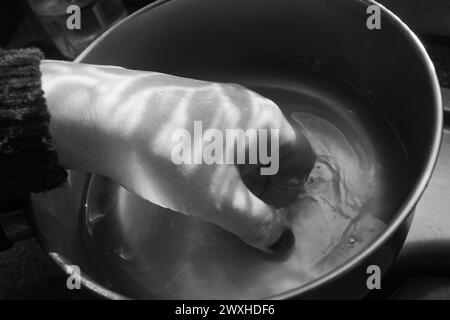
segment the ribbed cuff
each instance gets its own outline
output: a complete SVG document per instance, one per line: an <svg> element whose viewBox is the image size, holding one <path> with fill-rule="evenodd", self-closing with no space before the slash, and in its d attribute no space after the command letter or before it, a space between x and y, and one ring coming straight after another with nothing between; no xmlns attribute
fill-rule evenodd
<svg viewBox="0 0 450 320"><path fill-rule="evenodd" d="M12 191L17 192L42 192L60 186L67 179L67 172L59 166L57 156L49 131L50 113L49 115L41 86L40 60L44 57L38 49L5 50L0 50L0 192Z"/></svg>

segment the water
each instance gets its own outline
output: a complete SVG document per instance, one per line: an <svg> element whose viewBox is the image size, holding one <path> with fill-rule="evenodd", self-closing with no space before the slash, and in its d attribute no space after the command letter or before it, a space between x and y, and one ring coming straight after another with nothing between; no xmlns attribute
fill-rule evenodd
<svg viewBox="0 0 450 320"><path fill-rule="evenodd" d="M332 76L308 69L288 68L268 64L256 68L247 63L222 63L183 71L182 75L242 84L274 100L292 123L307 136L318 156L316 165L305 185L305 190L289 207L282 209L287 216L296 238L296 244L291 254L283 257L271 255L247 246L234 236L211 224L164 209L143 200L104 178L96 177L91 188L87 216L88 226L85 238L88 249L94 262L111 286L120 293L139 298L212 299L246 298L250 299L268 297L304 285L337 267L362 250L382 233L404 198L408 186L406 156L392 129L366 98L354 88Z"/></svg>

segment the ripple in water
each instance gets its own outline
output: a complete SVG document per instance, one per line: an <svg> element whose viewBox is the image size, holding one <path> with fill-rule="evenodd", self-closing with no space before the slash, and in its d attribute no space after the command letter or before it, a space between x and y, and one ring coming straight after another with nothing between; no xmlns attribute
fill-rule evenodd
<svg viewBox="0 0 450 320"><path fill-rule="evenodd" d="M304 190L298 198L285 209L292 225L299 245L294 254L299 259L303 260L303 266L312 274L319 275L342 263L369 243L384 230L385 224L375 217L374 213L367 210L366 204L373 195L372 191L377 183L378 172L379 168L368 150L353 147L345 136L337 127L327 120L312 114L304 112L297 112L290 115L310 142L317 156L316 164L305 184Z"/></svg>

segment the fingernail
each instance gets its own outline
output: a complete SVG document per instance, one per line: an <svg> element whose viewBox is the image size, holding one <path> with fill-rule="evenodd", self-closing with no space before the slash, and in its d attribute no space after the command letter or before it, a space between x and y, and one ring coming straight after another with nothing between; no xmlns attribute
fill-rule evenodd
<svg viewBox="0 0 450 320"><path fill-rule="evenodd" d="M291 229L290 228L286 228L283 232L279 239L273 244L269 247L270 250L275 253L282 254L286 253L288 251L294 246L295 242L295 237Z"/></svg>

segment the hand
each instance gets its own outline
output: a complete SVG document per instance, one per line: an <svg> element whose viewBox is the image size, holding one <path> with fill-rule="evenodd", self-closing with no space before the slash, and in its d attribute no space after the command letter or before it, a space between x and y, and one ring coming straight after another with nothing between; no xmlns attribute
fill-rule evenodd
<svg viewBox="0 0 450 320"><path fill-rule="evenodd" d="M296 197L314 162L314 155L307 140L289 124L275 103L238 85L212 83L160 74L118 68L65 63L48 62L42 64L44 90L52 115L51 128L61 163L68 168L95 172L110 177L129 190L154 203L170 209L214 223L235 234L248 244L264 250L269 250L288 227L282 214L275 209L285 205ZM204 157L205 147L214 140L201 137L193 142L191 150L196 152L191 159L182 148L188 134L193 138L196 121L201 121L202 134L209 131L222 136L223 141L215 146L223 146L224 158L230 153L230 146L238 148L236 138L227 147L226 130L251 130L265 129L272 134L267 141L273 156L270 163L258 156L254 164L236 163L241 153L235 152L228 164L210 163ZM248 136L243 148L247 161L254 150L263 150L261 142L266 136ZM260 175L262 166L273 175Z"/></svg>

